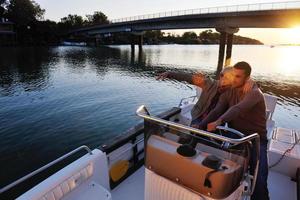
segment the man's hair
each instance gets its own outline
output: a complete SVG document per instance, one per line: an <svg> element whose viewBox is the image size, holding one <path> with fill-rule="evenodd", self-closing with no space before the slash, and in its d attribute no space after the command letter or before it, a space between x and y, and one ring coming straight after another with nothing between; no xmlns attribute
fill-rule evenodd
<svg viewBox="0 0 300 200"><path fill-rule="evenodd" d="M251 68L250 64L246 63L248 62L243 61L241 62L236 63L233 67L236 69L244 70L244 72L246 76L250 76L251 72Z"/></svg>

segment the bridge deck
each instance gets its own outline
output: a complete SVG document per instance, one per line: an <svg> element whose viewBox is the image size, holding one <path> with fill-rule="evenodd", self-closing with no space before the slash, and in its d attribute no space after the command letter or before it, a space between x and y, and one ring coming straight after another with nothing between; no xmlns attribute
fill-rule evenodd
<svg viewBox="0 0 300 200"><path fill-rule="evenodd" d="M87 33L91 35L120 32L140 32L150 30L186 29L201 28L221 28L225 27L244 28L289 28L300 24L300 1L296 1L292 2L265 3L257 4L252 4L220 7L195 9L180 11L168 12L137 16L113 20L111 24L103 25L93 26L75 30L73 33Z"/></svg>

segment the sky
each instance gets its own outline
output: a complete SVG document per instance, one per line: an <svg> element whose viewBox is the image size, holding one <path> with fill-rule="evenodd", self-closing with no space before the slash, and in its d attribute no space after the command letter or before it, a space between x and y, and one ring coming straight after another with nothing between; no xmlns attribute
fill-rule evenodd
<svg viewBox="0 0 300 200"><path fill-rule="evenodd" d="M251 0L253 1L245 0L186 0L182 1L174 0L34 0L38 3L46 10L45 19L48 19L58 21L63 17L69 14L75 14L83 16L87 14L91 14L95 11L101 11L108 16L110 20L124 17L170 11L189 9L212 7L242 4L249 4L269 2L282 2L285 0ZM297 28L291 29L242 29L236 34L240 35L255 38L267 44L283 44L300 43L300 23ZM173 31L168 31L176 34L180 34L186 30L171 30ZM203 30L193 30L198 33Z"/></svg>

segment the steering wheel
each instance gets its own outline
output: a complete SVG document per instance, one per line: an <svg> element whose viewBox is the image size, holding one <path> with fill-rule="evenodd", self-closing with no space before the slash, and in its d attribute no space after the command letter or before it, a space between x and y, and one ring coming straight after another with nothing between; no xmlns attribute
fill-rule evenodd
<svg viewBox="0 0 300 200"><path fill-rule="evenodd" d="M217 126L216 129L219 130L220 135L222 135L228 137L227 135L223 135L223 132L228 132L232 133L237 136L239 137L237 138L243 138L245 135L239 131L235 129L231 128L229 128L227 123L226 122L225 126ZM229 148L230 147L230 143L228 142L222 142L221 147L225 148Z"/></svg>

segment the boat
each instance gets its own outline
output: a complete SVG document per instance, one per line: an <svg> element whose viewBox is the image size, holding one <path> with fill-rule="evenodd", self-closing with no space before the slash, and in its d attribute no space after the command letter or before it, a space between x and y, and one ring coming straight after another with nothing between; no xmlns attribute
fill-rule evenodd
<svg viewBox="0 0 300 200"><path fill-rule="evenodd" d="M87 46L87 43L85 42L73 42L63 41L62 44L64 46L77 46L82 47Z"/></svg>
<svg viewBox="0 0 300 200"><path fill-rule="evenodd" d="M16 199L21 200L124 200L175 200L224 199L228 200L239 199L249 199L254 189L257 176L257 165L254 173L249 173L249 145L253 145L252 148L259 148L259 137L256 133L246 136L242 133L227 126L218 126L219 134L211 133L188 126L191 120L191 111L202 91L197 87L195 96L185 98L180 101L179 105L168 110L156 116L151 115L148 109L143 105L136 110L136 114L145 121L133 127L113 140L109 145L102 145L92 150L86 146L81 146L1 189L0 193L4 194L31 178L42 172L47 171L56 164L71 157L76 153L86 151L86 153L41 181L30 189L21 193ZM271 200L287 199L291 200L299 199L300 173L299 174L300 160L300 131L277 127L275 122L272 118L277 102L276 97L265 94L268 136L268 147L269 167L268 187ZM199 139L195 147L179 144L179 138L183 135ZM229 131L234 137L227 136Z"/></svg>

